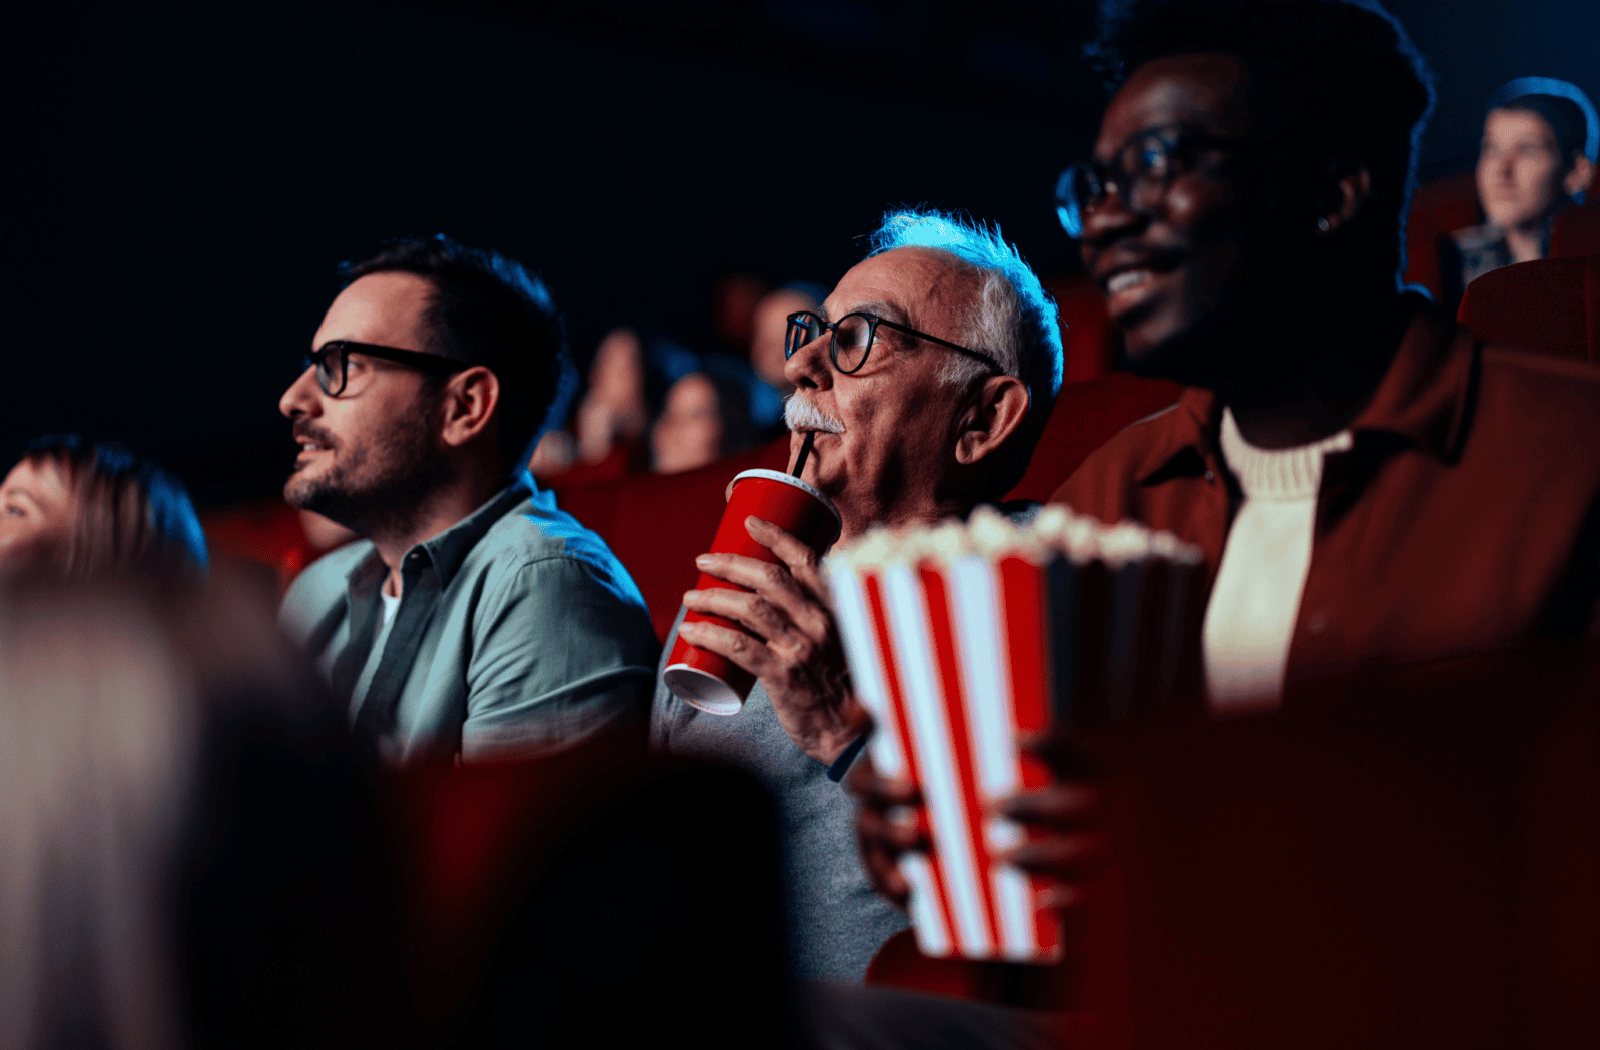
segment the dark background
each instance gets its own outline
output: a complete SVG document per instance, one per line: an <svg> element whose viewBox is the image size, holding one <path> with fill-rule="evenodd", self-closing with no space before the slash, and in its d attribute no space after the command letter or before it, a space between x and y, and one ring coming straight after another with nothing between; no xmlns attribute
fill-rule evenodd
<svg viewBox="0 0 1600 1050"><path fill-rule="evenodd" d="M337 285L332 268L396 235L442 232L514 255L544 274L564 308L580 362L608 327L623 320L656 328L697 349L712 349L711 288L729 270L830 284L863 252L861 240L885 205L931 202L999 222L1042 274L1069 273L1077 264L1049 202L1056 173L1087 150L1103 100L1078 51L1090 31L1092 3L1037 0L727 0L375 4L334 0L313 5L59 7L7 21L7 164L13 235L4 278L6 407L0 450L13 456L30 436L70 430L119 441L178 470L203 507L271 494L285 476L293 447L275 406ZM1391 5L1440 75L1440 107L1425 139L1424 176L1470 168L1486 95L1513 75L1561 76L1600 98L1600 5L1590 0L1397 0Z"/></svg>

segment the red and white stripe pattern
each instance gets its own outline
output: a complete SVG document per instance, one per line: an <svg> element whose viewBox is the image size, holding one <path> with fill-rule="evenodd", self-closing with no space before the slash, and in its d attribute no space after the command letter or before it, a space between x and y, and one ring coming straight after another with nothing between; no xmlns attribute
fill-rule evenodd
<svg viewBox="0 0 1600 1050"><path fill-rule="evenodd" d="M1018 556L995 561L968 554L948 562L934 560L832 571L835 609L848 650L857 693L878 721L870 751L879 772L920 784L925 800L922 814L936 849L931 857L908 853L900 867L912 888L911 913L919 949L926 956L1042 962L1060 957L1060 923L1052 911L1038 908L1034 881L1016 868L996 861L995 854L1024 840L1017 824L986 812L988 803L1018 790L1048 784L1049 774L1018 750L1018 731L1043 731L1049 720L1050 653L1045 630L1046 584L1039 567Z"/></svg>
<svg viewBox="0 0 1600 1050"><path fill-rule="evenodd" d="M1023 828L990 812L990 803L1016 792L1045 786L1053 779L1041 761L1019 749L1019 736L1062 725L1090 725L1118 718L1171 692L1186 637L1198 633L1200 552L1171 538L1130 524L1109 527L1052 506L1024 530L981 508L968 523L899 532L876 530L827 559L833 599L856 691L877 722L870 753L879 773L919 785L925 802L916 816L934 843L933 856L905 855L899 864L912 889L911 914L919 949L926 956L1044 962L1060 958L1061 933L1056 913L1038 906L1041 884L996 856L1025 840Z"/></svg>

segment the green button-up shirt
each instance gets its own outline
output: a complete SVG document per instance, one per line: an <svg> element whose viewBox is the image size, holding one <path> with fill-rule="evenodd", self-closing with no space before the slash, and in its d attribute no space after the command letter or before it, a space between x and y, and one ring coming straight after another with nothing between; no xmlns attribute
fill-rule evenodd
<svg viewBox="0 0 1600 1050"><path fill-rule="evenodd" d="M390 624L384 624L379 594L388 570L369 541L357 542L321 558L295 579L280 609L281 625L316 661L340 700L349 699L351 722L389 765L403 767L454 756L464 761L545 752L572 744L624 719L643 718L648 706L658 647L640 591L602 540L556 507L553 493L539 492L525 475L453 527L411 549L402 561L402 598Z"/></svg>

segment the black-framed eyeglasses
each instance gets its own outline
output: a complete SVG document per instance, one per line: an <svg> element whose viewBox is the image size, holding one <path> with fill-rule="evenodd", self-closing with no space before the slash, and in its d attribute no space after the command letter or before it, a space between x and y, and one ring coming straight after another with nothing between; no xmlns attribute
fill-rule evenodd
<svg viewBox="0 0 1600 1050"><path fill-rule="evenodd" d="M1196 154L1204 150L1249 148L1260 144L1260 140L1237 137L1223 137L1175 126L1148 128L1128 138L1108 163L1091 160L1071 164L1059 177L1055 192L1058 217L1067 233L1074 238L1081 236L1085 216L1091 208L1099 206L1111 192L1120 192L1129 209L1139 210L1151 207L1162 198L1175 176L1191 169Z"/></svg>
<svg viewBox="0 0 1600 1050"><path fill-rule="evenodd" d="M356 353L389 361L433 375L451 375L472 367L465 363L437 355L345 340L331 340L305 357L302 368L315 368L318 384L325 394L333 398L343 393L347 386L349 354Z"/></svg>
<svg viewBox="0 0 1600 1050"><path fill-rule="evenodd" d="M788 316L785 350L786 360L825 333L831 333L829 353L832 366L843 374L853 374L863 367L873 344L878 327L886 327L913 337L956 351L985 363L998 375L1005 375L1005 369L990 355L952 343L868 313L851 313L834 322L827 322L811 311L800 311Z"/></svg>

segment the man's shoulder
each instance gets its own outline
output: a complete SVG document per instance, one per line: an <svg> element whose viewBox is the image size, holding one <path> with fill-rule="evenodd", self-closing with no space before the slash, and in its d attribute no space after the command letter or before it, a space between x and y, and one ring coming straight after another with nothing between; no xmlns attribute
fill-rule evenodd
<svg viewBox="0 0 1600 1050"><path fill-rule="evenodd" d="M280 607L279 621L291 636L299 639L347 595L350 574L374 554L375 547L369 540L357 540L327 553L306 567L293 581L285 594Z"/></svg>
<svg viewBox="0 0 1600 1050"><path fill-rule="evenodd" d="M1138 479L1161 465L1160 460L1171 454L1189 432L1198 430L1184 401L1180 400L1128 425L1087 456L1052 496L1051 502L1067 504L1080 513L1093 514L1114 522L1126 514L1126 494L1138 483Z"/></svg>
<svg viewBox="0 0 1600 1050"><path fill-rule="evenodd" d="M594 576L617 592L622 600L642 606L644 602L624 567L601 538L556 505L553 493L540 491L516 504L490 527L467 561L480 572L498 575L517 573L524 569L539 567L549 570L573 569L580 577Z"/></svg>

